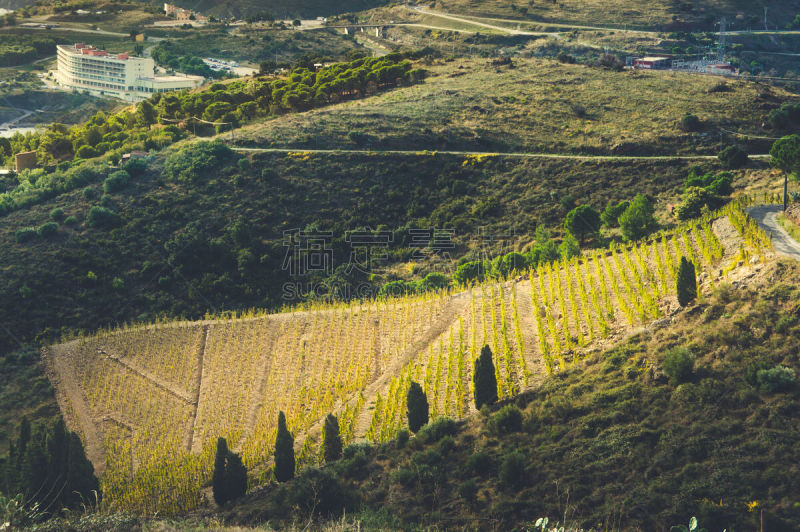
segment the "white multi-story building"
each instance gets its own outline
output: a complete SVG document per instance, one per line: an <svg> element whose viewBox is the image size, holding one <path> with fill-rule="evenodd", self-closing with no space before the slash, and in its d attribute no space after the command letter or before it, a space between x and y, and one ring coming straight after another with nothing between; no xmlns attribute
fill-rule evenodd
<svg viewBox="0 0 800 532"><path fill-rule="evenodd" d="M200 76L178 75L157 75L154 61L150 58L133 57L126 53L114 54L83 44L59 45L57 49L58 67L56 79L60 86L68 90L85 91L95 95L110 96L133 102L144 100L156 93L176 91L198 87L203 83L204 78Z"/></svg>

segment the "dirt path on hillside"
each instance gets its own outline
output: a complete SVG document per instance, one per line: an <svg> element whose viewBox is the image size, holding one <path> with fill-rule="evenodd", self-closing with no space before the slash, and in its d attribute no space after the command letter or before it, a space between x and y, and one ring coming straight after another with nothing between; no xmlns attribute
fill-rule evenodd
<svg viewBox="0 0 800 532"><path fill-rule="evenodd" d="M540 350L540 340L532 304L532 298L530 280L524 280L517 283L517 307L519 315L522 335L526 348L523 354L528 372L528 377L526 381L526 388L537 386L546 378L547 372L543 354Z"/></svg>
<svg viewBox="0 0 800 532"><path fill-rule="evenodd" d="M252 435L260 412L263 408L271 369L274 355L279 335L283 330L275 324L267 324L271 331L267 346L262 348L262 360L260 360L256 369L256 378L254 395L251 399L250 406L244 431L244 436L240 439L243 443Z"/></svg>
<svg viewBox="0 0 800 532"><path fill-rule="evenodd" d="M70 429L79 431L83 438L84 449L87 457L94 467L96 474L101 474L105 468L105 461L102 437L94 420L87 400L77 381L68 357L75 356L77 341L73 341L66 344L43 349L42 356L48 369L48 376L56 392L56 398L60 408L67 422L72 421ZM73 413L76 419L70 419Z"/></svg>
<svg viewBox="0 0 800 532"><path fill-rule="evenodd" d="M415 156L448 155L476 157L492 157L544 159L584 160L633 161L718 160L718 156L706 155L653 155L649 156L599 155L585 155L525 152L486 152L441 150L427 151L423 149L413 150L390 150L346 149L276 148L242 147L231 145L230 150L245 153L301 153L343 155L352 154L376 156L385 155ZM751 154L749 159L765 159L771 157L767 154ZM217 135L211 139L230 142L230 136Z"/></svg>
<svg viewBox="0 0 800 532"><path fill-rule="evenodd" d="M426 331L406 348L400 355L387 366L381 376L367 386L363 393L365 399L363 408L360 412L355 424L354 434L357 439L362 439L369 428L374 405L377 395L389 382L391 378L399 374L404 367L428 345L447 331L454 323L458 315L462 313L468 301L468 292L463 292L452 295L442 313Z"/></svg>
<svg viewBox="0 0 800 532"><path fill-rule="evenodd" d="M121 365L127 370L148 381L161 390L179 400L190 404L194 401L191 394L186 391L181 389L174 384L145 369L138 366L114 353L111 353L106 356L110 360Z"/></svg>
<svg viewBox="0 0 800 532"><path fill-rule="evenodd" d="M199 404L200 394L204 364L205 352L209 334L209 325L203 326L202 340L198 349L197 357L198 361L196 372L194 376L195 387L193 391L192 404L192 412L189 421L187 425L185 438L187 450L192 451L194 444L194 434L196 423Z"/></svg>
<svg viewBox="0 0 800 532"><path fill-rule="evenodd" d="M213 326L206 324L204 327L204 338L199 353L200 360L198 365L197 384L197 389L196 393L197 401L191 417L191 438L189 450L194 453L199 454L202 450L203 441L195 437L198 427L198 421L199 407L201 400L207 392L204 394L203 385L211 380L206 373L206 366L205 362L206 356L206 350L208 343L208 339L213 330Z"/></svg>

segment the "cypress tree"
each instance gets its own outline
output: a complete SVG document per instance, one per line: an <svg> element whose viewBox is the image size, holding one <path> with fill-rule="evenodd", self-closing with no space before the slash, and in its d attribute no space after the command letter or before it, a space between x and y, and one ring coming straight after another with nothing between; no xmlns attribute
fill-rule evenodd
<svg viewBox="0 0 800 532"><path fill-rule="evenodd" d="M0 493L4 493L9 495L13 493L17 493L16 487L17 483L17 472L16 465L18 460L15 445L12 440L9 445L9 451L8 455L3 463L3 467L0 472L3 476L0 476Z"/></svg>
<svg viewBox="0 0 800 532"><path fill-rule="evenodd" d="M26 448L31 438L31 426L27 416L23 416L19 426L19 433L16 441L16 445L12 442L10 448L6 466L7 473L6 474L5 485L8 495L22 493L24 489L21 478L22 464L25 454Z"/></svg>
<svg viewBox="0 0 800 532"><path fill-rule="evenodd" d="M294 440L286 425L285 414L281 411L278 416L278 425L274 455L274 471L277 482L286 482L294 477L295 469Z"/></svg>
<svg viewBox="0 0 800 532"><path fill-rule="evenodd" d="M225 469L225 483L228 500L234 500L244 496L247 490L247 470L238 454L229 451L227 455L227 461Z"/></svg>
<svg viewBox="0 0 800 532"><path fill-rule="evenodd" d="M221 506L225 504L230 498L227 487L226 480L226 465L228 453L227 443L224 437L218 438L216 454L212 479L212 486L213 496L216 503Z"/></svg>
<svg viewBox="0 0 800 532"><path fill-rule="evenodd" d="M86 456L84 448L78 434L70 431L68 435L68 453L66 471L67 485L62 498L64 506L75 508L96 496L95 501L100 503L100 488L98 479L95 475L93 466Z"/></svg>
<svg viewBox="0 0 800 532"><path fill-rule="evenodd" d="M47 435L46 427L38 426L30 441L26 445L24 454L22 455L20 477L20 487L27 500L31 500L39 502L41 497L48 492L47 484L48 478L49 461L45 448L45 442Z"/></svg>
<svg viewBox="0 0 800 532"><path fill-rule="evenodd" d="M339 429L338 419L330 413L325 420L323 430L323 451L325 462L332 462L338 460L342 455L342 442Z"/></svg>
<svg viewBox="0 0 800 532"><path fill-rule="evenodd" d="M695 268L694 264L684 256L681 260L677 275L676 286L677 296L680 306L684 307L696 299L697 295Z"/></svg>
<svg viewBox="0 0 800 532"><path fill-rule="evenodd" d="M417 382L412 381L407 394L407 417L410 431L416 434L422 426L428 423L429 417L429 406L425 392Z"/></svg>
<svg viewBox="0 0 800 532"><path fill-rule="evenodd" d="M91 463L86 457L83 446L77 434L68 430L63 420L60 418L50 426L39 425L32 436L30 424L27 419L23 419L16 443L12 442L6 465L6 475L4 485L0 487L8 494L22 493L30 503L37 503L41 512L56 511L65 508L77 508L94 500L99 500L99 483Z"/></svg>
<svg viewBox="0 0 800 532"><path fill-rule="evenodd" d="M490 346L486 345L482 348L480 356L475 361L473 378L474 388L474 399L476 408L479 409L484 405L490 405L496 402L498 398L497 393L497 383L495 375L495 369L492 358L492 354Z"/></svg>

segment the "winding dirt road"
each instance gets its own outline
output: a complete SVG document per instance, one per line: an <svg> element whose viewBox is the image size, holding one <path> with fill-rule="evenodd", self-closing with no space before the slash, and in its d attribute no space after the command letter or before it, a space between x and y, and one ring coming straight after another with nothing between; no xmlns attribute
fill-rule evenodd
<svg viewBox="0 0 800 532"><path fill-rule="evenodd" d="M783 228L778 222L777 217L783 210L782 205L762 205L752 207L747 211L753 219L755 219L760 226L771 235L774 251L779 255L792 258L796 260L800 260L800 243L792 238Z"/></svg>

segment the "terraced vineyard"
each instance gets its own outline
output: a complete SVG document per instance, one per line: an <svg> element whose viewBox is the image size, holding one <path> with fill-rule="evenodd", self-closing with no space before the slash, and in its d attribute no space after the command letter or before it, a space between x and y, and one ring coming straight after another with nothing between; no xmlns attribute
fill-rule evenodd
<svg viewBox="0 0 800 532"><path fill-rule="evenodd" d="M625 331L648 324L677 308L674 293L677 265L683 255L698 265L703 290L749 263L752 256L765 257L769 240L737 205L728 207L712 226L712 217L645 243L592 253L571 261L550 264L512 278L449 291L275 314L248 313L235 319L208 319L200 322L158 323L107 331L56 345L45 352L60 405L71 426L81 434L91 461L101 471L106 504L142 513L174 514L202 504L202 487L210 480L215 439L223 435L242 456L256 484L268 479L278 411L284 411L297 440L299 466L318 462L321 421L329 411L338 414L345 444L362 437L372 441L388 441L405 425L405 395L411 379L420 382L428 396L433 416L462 417L471 411L472 366L481 346L489 344L494 354L499 397L509 397L582 358L583 354L610 344Z"/></svg>

